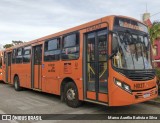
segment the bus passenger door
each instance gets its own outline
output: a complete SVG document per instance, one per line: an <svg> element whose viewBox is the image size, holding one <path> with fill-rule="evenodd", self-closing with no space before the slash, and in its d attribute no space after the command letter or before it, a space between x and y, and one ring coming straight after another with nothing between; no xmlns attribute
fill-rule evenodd
<svg viewBox="0 0 160 123"><path fill-rule="evenodd" d="M41 89L42 88L41 85L42 87L41 81L42 83L42 66L41 68L42 64L42 45L36 45L38 46L34 46L32 50L33 51L32 54L32 76L31 74L32 78L31 81L32 79L32 85L31 83L32 87L32 88L37 89Z"/></svg>
<svg viewBox="0 0 160 123"><path fill-rule="evenodd" d="M87 100L95 101L98 102L107 103L108 101L108 95L107 97L108 89L108 85L107 81L108 77L107 56L107 29L102 29L104 30L94 31L96 32L87 33L85 36L85 55L84 53L86 59L85 62L85 74L85 78L84 82L85 86L85 96Z"/></svg>
<svg viewBox="0 0 160 123"><path fill-rule="evenodd" d="M12 57L11 52L10 52L5 54L7 55L6 58L7 58L6 61L6 81L7 83L11 83L11 55Z"/></svg>

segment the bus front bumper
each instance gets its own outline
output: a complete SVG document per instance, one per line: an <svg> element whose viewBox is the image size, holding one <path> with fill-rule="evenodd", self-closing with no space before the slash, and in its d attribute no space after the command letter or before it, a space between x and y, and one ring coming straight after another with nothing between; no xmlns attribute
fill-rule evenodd
<svg viewBox="0 0 160 123"><path fill-rule="evenodd" d="M134 99L134 103L138 103L143 102L154 99L157 97L158 97L158 88L156 87L154 88L149 90L143 91L141 91L133 92Z"/></svg>
<svg viewBox="0 0 160 123"><path fill-rule="evenodd" d="M158 88L156 87L153 88L148 90L142 91L133 91L132 94L128 93L125 91L119 88L117 88L114 92L113 94L112 92L112 97L110 94L110 99L111 97L110 101L109 106L124 106L134 104L143 102L154 99L157 97L158 97Z"/></svg>

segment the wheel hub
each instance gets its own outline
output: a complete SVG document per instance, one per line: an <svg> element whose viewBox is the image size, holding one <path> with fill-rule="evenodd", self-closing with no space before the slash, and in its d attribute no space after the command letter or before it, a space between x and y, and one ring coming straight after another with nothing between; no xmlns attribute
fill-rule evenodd
<svg viewBox="0 0 160 123"><path fill-rule="evenodd" d="M67 91L67 96L68 100L74 100L75 98L75 93L73 89L72 88Z"/></svg>
<svg viewBox="0 0 160 123"><path fill-rule="evenodd" d="M16 80L15 84L15 88L18 88L18 84Z"/></svg>

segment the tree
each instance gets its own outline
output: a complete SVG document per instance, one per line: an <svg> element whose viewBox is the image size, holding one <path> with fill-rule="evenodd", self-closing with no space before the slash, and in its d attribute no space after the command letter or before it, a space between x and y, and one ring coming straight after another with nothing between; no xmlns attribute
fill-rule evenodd
<svg viewBox="0 0 160 123"><path fill-rule="evenodd" d="M13 40L11 44L7 44L2 47L5 48L5 49L16 45L19 45L25 42L21 41L15 41Z"/></svg>
<svg viewBox="0 0 160 123"><path fill-rule="evenodd" d="M15 45L11 44L6 44L2 47L4 48L7 49L5 48L9 48Z"/></svg>
<svg viewBox="0 0 160 123"><path fill-rule="evenodd" d="M13 46L14 45L18 45L24 43L23 41L12 41Z"/></svg>
<svg viewBox="0 0 160 123"><path fill-rule="evenodd" d="M152 45L154 45L154 41L158 39L160 39L160 22L156 21L157 22L153 22L152 26L149 28L149 32Z"/></svg>

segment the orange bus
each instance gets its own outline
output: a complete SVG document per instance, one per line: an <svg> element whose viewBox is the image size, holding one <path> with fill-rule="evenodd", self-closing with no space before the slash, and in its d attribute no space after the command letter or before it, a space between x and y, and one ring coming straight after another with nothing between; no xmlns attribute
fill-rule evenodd
<svg viewBox="0 0 160 123"><path fill-rule="evenodd" d="M111 106L120 106L143 102L157 97L157 88L155 72L152 66L151 59L151 47L149 39L147 27L144 24L137 20L129 17L121 16L116 16L107 16L94 21L89 22L85 24L50 35L16 46L14 46L4 51L4 55L3 68L6 68L3 72L5 82L14 85L15 90L19 91L22 88L28 88L61 96L61 100L66 102L67 105L73 107L78 107L82 101L86 101Z"/></svg>

